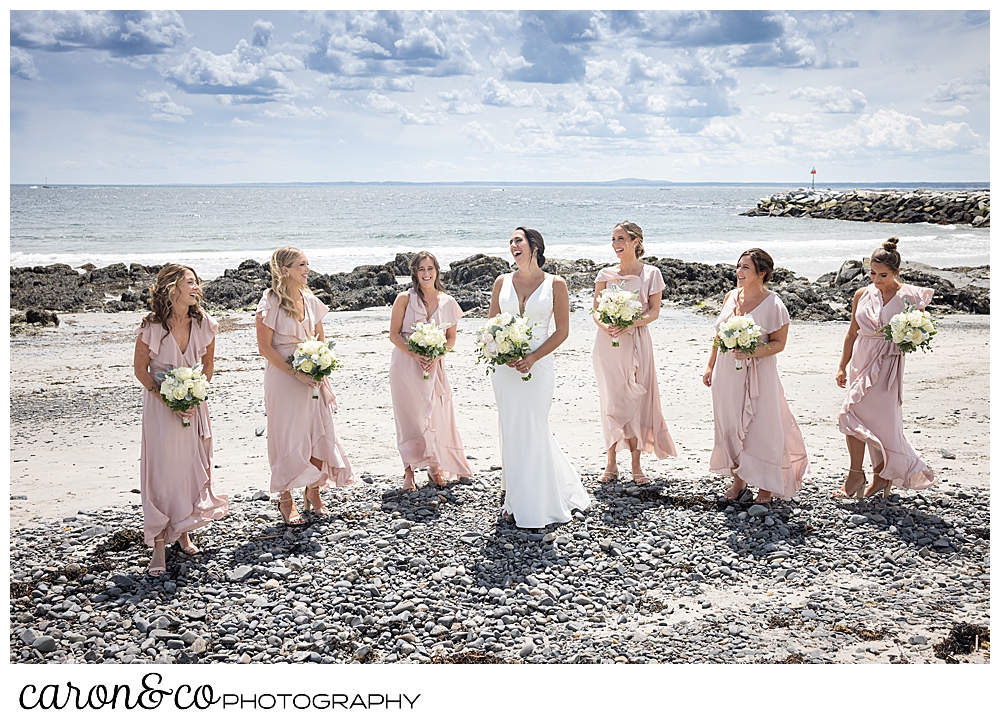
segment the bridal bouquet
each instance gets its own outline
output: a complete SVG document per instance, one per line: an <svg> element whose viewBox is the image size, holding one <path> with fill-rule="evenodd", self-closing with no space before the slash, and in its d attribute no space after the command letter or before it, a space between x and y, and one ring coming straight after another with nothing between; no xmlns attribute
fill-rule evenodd
<svg viewBox="0 0 1000 724"><path fill-rule="evenodd" d="M925 352L930 349L931 338L937 333L937 328L930 314L925 311L918 310L908 302L904 302L904 311L893 316L888 324L882 329L885 339L896 343L903 354L907 354L921 349Z"/></svg>
<svg viewBox="0 0 1000 724"><path fill-rule="evenodd" d="M530 352L529 342L532 338L532 326L528 317L523 315L515 315L505 312L487 320L486 324L480 328L477 338L477 364L484 361L489 367L488 373L494 371L497 366L522 357ZM526 382L531 379L531 373L521 379Z"/></svg>
<svg viewBox="0 0 1000 724"><path fill-rule="evenodd" d="M638 292L631 292L624 289L624 284L611 284L603 290L600 296L597 309L601 323L624 328L633 324L635 320L639 318L641 313L641 305L638 299ZM620 347L619 343L617 339L612 341L612 347Z"/></svg>
<svg viewBox="0 0 1000 724"><path fill-rule="evenodd" d="M718 334L713 342L713 346L723 353L738 349L749 355L755 351L763 332L762 328L754 322L752 316L747 315L743 316L734 316L721 324ZM741 361L737 360L736 369L741 371L742 365Z"/></svg>
<svg viewBox="0 0 1000 724"><path fill-rule="evenodd" d="M207 399L209 392L209 383L202 371L202 365L198 364L193 367L168 367L166 371L154 374L154 379L160 383L160 396L173 411L184 411L194 408ZM183 427L190 427L190 421L182 420Z"/></svg>
<svg viewBox="0 0 1000 724"><path fill-rule="evenodd" d="M323 342L311 337L299 343L294 352L287 360L294 370L308 375L320 382L334 370L343 366L332 353L335 342ZM312 397L314 399L318 398L318 390L314 390Z"/></svg>
<svg viewBox="0 0 1000 724"><path fill-rule="evenodd" d="M418 354L432 360L445 355L448 350L446 346L447 341L445 329L433 323L417 323L413 325L413 330L407 341L410 350ZM423 372L423 379L429 379L428 372Z"/></svg>

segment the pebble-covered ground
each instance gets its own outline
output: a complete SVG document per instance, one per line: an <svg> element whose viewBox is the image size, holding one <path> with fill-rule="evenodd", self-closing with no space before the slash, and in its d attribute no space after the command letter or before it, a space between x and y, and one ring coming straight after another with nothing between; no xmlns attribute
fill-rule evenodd
<svg viewBox="0 0 1000 724"><path fill-rule="evenodd" d="M624 663L681 662L984 662L989 660L989 490L942 485L920 493L902 491L889 501L837 502L828 495L839 483L816 478L789 504L718 503L722 479L658 480L646 487L586 482L595 503L571 522L543 530L521 530L498 520L499 474L495 470L442 490L430 486L402 495L397 480L366 475L358 486L326 494L332 517L305 514L308 525L289 528L282 523L273 498L263 491L233 497L230 516L192 535L203 552L190 558L175 548L168 551L168 573L156 580L145 574L149 551L142 543L139 505L88 511L11 531L11 662L517 662Z"/></svg>

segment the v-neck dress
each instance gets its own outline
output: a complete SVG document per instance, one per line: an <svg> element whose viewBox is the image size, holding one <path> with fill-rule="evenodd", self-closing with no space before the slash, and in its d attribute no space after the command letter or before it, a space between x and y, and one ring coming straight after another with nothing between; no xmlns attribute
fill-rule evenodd
<svg viewBox="0 0 1000 724"><path fill-rule="evenodd" d="M327 376L319 385L319 397L314 399L311 388L267 361L264 380L268 457L271 470L270 491L279 493L307 486L326 489L331 482L338 487L354 484L354 480L346 452L335 431L332 414L338 406ZM300 342L313 335L329 309L311 293L304 293L304 318L301 322L281 306L276 294L270 289L265 291L258 305L256 314L273 332L271 346L284 358L290 357ZM322 461L321 470L310 463L310 457Z"/></svg>
<svg viewBox="0 0 1000 724"><path fill-rule="evenodd" d="M904 437L902 415L902 385L905 357L894 342L885 339L880 330L886 326L894 315L903 311L905 301L922 311L931 300L935 290L904 284L889 302L883 306L881 293L873 284L866 287L858 302L855 314L859 329L851 357L847 395L838 418L840 432L862 440L867 444L873 466L886 463L879 476L892 482L893 486L906 489L925 489L937 482L937 478Z"/></svg>
<svg viewBox="0 0 1000 724"><path fill-rule="evenodd" d="M212 484L212 434L207 400L197 406L189 427L185 427L181 418L163 403L157 392L145 389L143 393L142 431L140 465L140 487L146 545L153 546L155 538L163 534L167 545L172 544L183 534L226 516L229 505L227 496L215 494ZM200 364L219 327L211 316L204 314L201 320L192 320L187 349L182 353L172 335L159 323L147 323L134 331L150 351L149 370L154 376L170 368L191 367Z"/></svg>
<svg viewBox="0 0 1000 724"><path fill-rule="evenodd" d="M474 472L467 461L455 420L452 392L443 358L432 366L427 379L423 378L422 366L402 350L393 348L389 369L389 380L398 447L404 466L414 470L425 467L436 469L445 479L452 480L472 476ZM455 298L441 292L437 308L429 317L424 304L417 292L411 288L402 322L401 333L404 339L408 339L417 323L433 322L446 330L456 325L463 313Z"/></svg>
<svg viewBox="0 0 1000 724"><path fill-rule="evenodd" d="M733 353L718 353L713 373L711 389L715 426L714 446L710 459L710 471L717 474L737 475L750 486L769 491L777 497L787 501L802 488L802 481L809 473L808 459L801 431L788 405L778 373L777 356L752 357L742 362L742 370L737 370ZM790 322L790 316L779 296L771 292L747 315L765 330L759 344L764 345L769 341L770 335ZM736 315L736 291L726 300L716 324L716 332L725 321Z"/></svg>
<svg viewBox="0 0 1000 724"><path fill-rule="evenodd" d="M644 453L654 453L659 460L669 456L677 457L677 453L662 412L651 337L648 326L629 327L618 339L620 346L614 347L610 336L598 328L593 349L593 362L599 393L601 421L605 450L628 451L628 439L637 438L637 448ZM596 282L620 285L627 291L637 292L643 315L648 311L649 297L663 290L665 286L660 270L653 266L644 264L640 275L623 275L611 267L603 269L597 275Z"/></svg>

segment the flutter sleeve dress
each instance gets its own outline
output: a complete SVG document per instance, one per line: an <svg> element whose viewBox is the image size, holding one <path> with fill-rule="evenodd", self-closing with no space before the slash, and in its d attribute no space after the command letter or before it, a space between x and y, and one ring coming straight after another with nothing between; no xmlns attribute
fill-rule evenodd
<svg viewBox="0 0 1000 724"><path fill-rule="evenodd" d="M181 418L163 403L157 392L145 389L143 393L142 429L140 467L140 488L144 522L144 538L146 545L153 546L155 538L163 534L166 546L174 543L183 534L226 516L229 505L227 496L215 494L212 484L212 434L207 401L197 405L189 427L185 427ZM192 367L200 363L218 329L216 320L204 313L201 320L192 320L187 348L182 352L171 334L159 322L136 327L135 333L150 350L149 371L154 375L178 367Z"/></svg>
<svg viewBox="0 0 1000 724"><path fill-rule="evenodd" d="M803 478L809 474L808 458L800 429L787 403L777 370L777 356L752 357L742 362L742 370L737 370L733 352L717 354L711 385L715 428L714 447L710 460L710 471L717 474L736 475L750 486L769 491L778 498L788 501L801 489ZM779 296L772 292L748 315L765 330L758 346L766 345L771 334L790 322L790 316ZM727 298L716 324L716 331L735 314L736 292Z"/></svg>
<svg viewBox="0 0 1000 724"><path fill-rule="evenodd" d="M638 450L644 453L654 453L658 459L678 455L662 413L650 332L647 325L637 327L630 327L618 339L620 346L614 348L612 338L599 329L595 339L593 351L593 361L599 393L601 422L606 449L629 450L628 440L636 437ZM643 315L649 310L649 296L662 291L665 286L660 270L650 265L643 265L641 275L621 275L613 268L601 269L595 281L624 286L625 290L638 293Z"/></svg>
<svg viewBox="0 0 1000 724"><path fill-rule="evenodd" d="M319 384L319 398L313 399L311 388L267 361L264 379L268 458L271 470L270 491L280 493L303 487L318 487L324 491L331 482L338 487L354 484L354 479L346 452L336 433L332 414L337 410L337 402L327 377ZM299 342L314 335L329 309L312 294L304 293L304 317L301 322L280 306L274 290L265 290L256 312L266 326L273 330L271 346L284 358L291 356ZM310 463L310 457L322 461L321 470Z"/></svg>
<svg viewBox="0 0 1000 724"><path fill-rule="evenodd" d="M419 363L398 348L393 348L389 370L389 378L398 447L404 466L414 470L425 467L438 471L444 479L451 480L472 476L474 472L467 461L455 421L452 391L443 360L431 367L428 379L423 379L423 371ZM463 312L454 298L442 292L436 311L428 317L425 306L418 293L411 288L400 331L404 339L408 339L416 323L432 322L447 330L456 325Z"/></svg>
<svg viewBox="0 0 1000 724"><path fill-rule="evenodd" d="M905 301L922 311L931 300L935 290L904 284L888 303L883 306L881 293L873 284L866 287L858 302L855 314L859 329L850 363L847 394L838 419L840 431L864 441L868 447L873 467L885 462L879 476L892 482L893 486L908 489L925 489L937 482L937 478L903 436L902 405L902 385L905 357L894 342L885 339L880 330L886 326L894 315L903 311Z"/></svg>

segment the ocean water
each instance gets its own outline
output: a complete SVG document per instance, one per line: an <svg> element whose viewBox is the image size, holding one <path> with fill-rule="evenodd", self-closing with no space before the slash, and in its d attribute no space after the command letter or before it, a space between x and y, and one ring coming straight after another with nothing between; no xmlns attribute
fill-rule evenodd
<svg viewBox="0 0 1000 724"><path fill-rule="evenodd" d="M811 278L836 269L844 259L865 257L886 238L898 235L903 259L942 267L989 264L990 229L922 224L883 224L812 219L754 218L738 216L764 197L792 186L747 185L730 186L496 185L69 186L10 186L10 257L12 266L92 263L100 267L115 262L151 264L175 261L192 265L204 279L214 278L248 258L265 261L276 247L294 245L306 251L313 269L326 273L347 271L361 264L386 262L399 251L431 250L444 265L478 252L507 257L507 241L516 225L536 228L544 235L547 257L614 261L609 238L615 224L627 218L643 227L647 254L708 263L735 262L741 251L758 245L768 251L779 265Z"/></svg>

